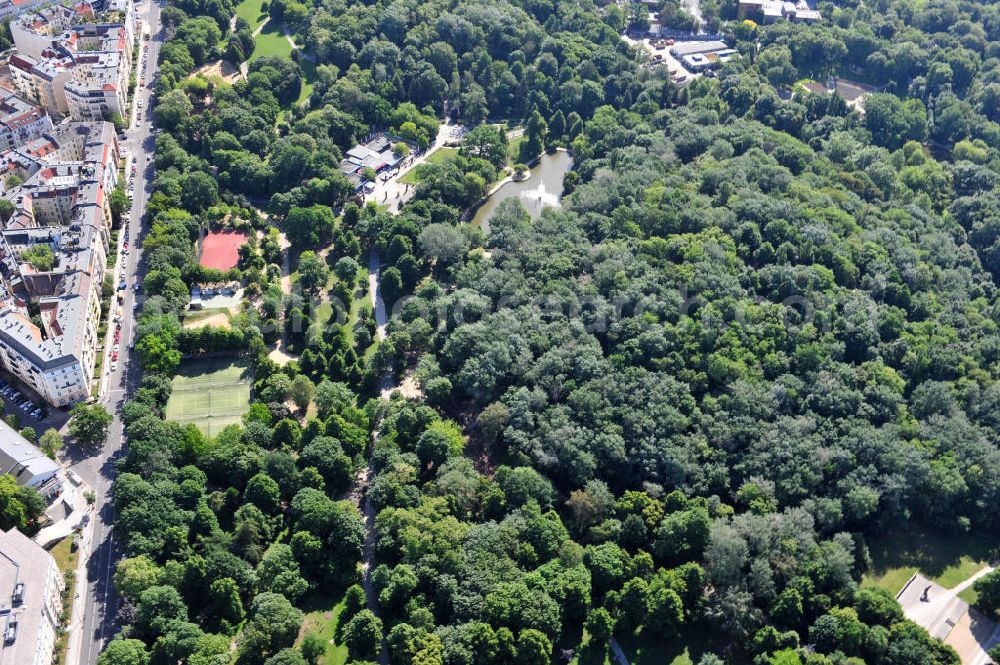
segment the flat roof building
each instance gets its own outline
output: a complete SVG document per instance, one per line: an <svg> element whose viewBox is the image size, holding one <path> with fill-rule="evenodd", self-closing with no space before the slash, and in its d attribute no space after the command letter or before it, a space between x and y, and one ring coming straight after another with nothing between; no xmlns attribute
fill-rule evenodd
<svg viewBox="0 0 1000 665"><path fill-rule="evenodd" d="M6 532L0 532L0 628L5 636L0 645L0 665L50 665L60 623L62 604L63 577L52 555L14 528Z"/></svg>
<svg viewBox="0 0 1000 665"><path fill-rule="evenodd" d="M679 58L687 55L702 54L725 50L730 48L726 43L720 40L711 40L707 41L696 41L680 42L671 47L670 52Z"/></svg>
<svg viewBox="0 0 1000 665"><path fill-rule="evenodd" d="M58 464L49 458L38 448L24 438L6 423L0 420L0 474L9 474L13 476L19 486L38 487L55 476L59 469Z"/></svg>
<svg viewBox="0 0 1000 665"><path fill-rule="evenodd" d="M806 0L798 0L794 1L786 0L739 0L738 13L739 18L752 18L756 17L764 23L770 23L781 20L812 23L822 20L822 14Z"/></svg>

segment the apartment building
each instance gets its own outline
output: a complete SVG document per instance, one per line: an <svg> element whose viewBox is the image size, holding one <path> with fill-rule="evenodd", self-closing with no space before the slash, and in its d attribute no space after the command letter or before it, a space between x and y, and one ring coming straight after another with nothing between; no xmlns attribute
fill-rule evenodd
<svg viewBox="0 0 1000 665"><path fill-rule="evenodd" d="M52 0L0 0L0 22L8 21L24 12L43 5Z"/></svg>
<svg viewBox="0 0 1000 665"><path fill-rule="evenodd" d="M130 0L121 0L115 7L123 4L125 8L109 10L109 17L120 18L122 22L95 22L93 6L85 2L72 5L49 5L35 12L26 13L9 24L17 52L9 61L12 82L21 94L45 107L56 118L69 117L76 121L106 120L116 114L124 117L127 113L127 92L132 69L132 54L135 41L134 10Z"/></svg>
<svg viewBox="0 0 1000 665"><path fill-rule="evenodd" d="M14 212L0 231L0 364L49 403L61 407L90 397L98 343L102 287L110 241L111 216L109 194L117 185L120 156L116 133L109 122L63 124L50 134L0 155L0 176L17 173L25 182L3 194L14 204ZM38 253L45 256L45 262L37 259Z"/></svg>
<svg viewBox="0 0 1000 665"><path fill-rule="evenodd" d="M12 149L22 144L35 139L52 130L53 125L46 109L36 106L18 97L13 91L0 86L0 152Z"/></svg>
<svg viewBox="0 0 1000 665"><path fill-rule="evenodd" d="M63 576L52 555L26 536L13 528L6 532L0 532L0 628L3 632L3 639L0 645L0 665L51 665L62 611Z"/></svg>

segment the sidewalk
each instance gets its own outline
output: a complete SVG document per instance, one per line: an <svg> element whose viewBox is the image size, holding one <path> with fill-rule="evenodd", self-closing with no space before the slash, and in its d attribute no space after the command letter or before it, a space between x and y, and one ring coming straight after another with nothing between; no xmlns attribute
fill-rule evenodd
<svg viewBox="0 0 1000 665"><path fill-rule="evenodd" d="M110 372L111 357L114 344L114 333L115 329L114 320L115 315L122 306L118 303L119 285L120 281L125 278L125 269L127 262L122 253L125 236L124 230L128 226L122 225L119 229L117 244L114 249L116 257L112 274L113 280L114 293L110 296L111 300L107 322L107 329L102 350L102 361L100 381L96 401L102 404L106 397ZM132 156L129 151L125 149L126 166L125 171L127 180L129 178Z"/></svg>
<svg viewBox="0 0 1000 665"><path fill-rule="evenodd" d="M92 547L93 521L91 521L81 532L78 550L79 555L76 572L75 587L72 591L72 609L69 622L66 628L68 638L65 664L69 665L80 662L79 653L82 647L83 628L85 617L87 570Z"/></svg>
<svg viewBox="0 0 1000 665"><path fill-rule="evenodd" d="M78 485L63 477L63 494L49 508L46 512L70 509L70 513L62 519L39 531L33 538L42 547L66 537L71 537L87 516L92 515L93 507L86 502L86 493L92 489L83 481ZM68 638L66 663L76 663L78 659L76 653L79 649L82 635L81 630L83 624L85 596L80 591L81 585L86 582L92 535L92 522L88 519L86 525L82 527L78 544L78 559L75 579L70 594L72 605L69 623L66 627Z"/></svg>

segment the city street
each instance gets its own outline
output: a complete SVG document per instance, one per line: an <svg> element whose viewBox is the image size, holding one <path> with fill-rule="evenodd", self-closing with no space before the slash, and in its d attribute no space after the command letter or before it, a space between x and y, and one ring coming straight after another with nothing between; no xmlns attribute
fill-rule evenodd
<svg viewBox="0 0 1000 665"><path fill-rule="evenodd" d="M123 295L119 362L113 371L106 359L102 381L102 403L114 416L105 445L100 451L79 451L72 467L96 492L97 498L90 542L94 544L87 568L87 578L80 591L86 594L82 630L71 636L69 662L75 665L94 665L104 645L118 630L115 619L117 601L112 584L112 576L122 548L114 539L113 524L112 485L115 474L115 463L122 449L123 433L119 413L129 393L138 383L141 374L137 359L128 347L134 335L135 319L134 302L138 295L132 288L140 280L141 240L144 233L143 218L145 205L151 192L153 165L148 158L154 151L154 136L150 123L150 92L155 76L158 54L163 38L159 23L160 5L154 0L147 0L147 5L137 5L137 14L150 25L151 40L142 42L142 33L137 30L136 37L140 42L140 54L135 67L142 67L144 45L149 45L145 68L139 70L133 104L133 111L142 100L142 122L132 124L122 145L124 155L135 156L134 198L127 227L130 251L124 258L123 275L127 285ZM126 176L131 172L131 164L125 164ZM109 324L109 339L114 326ZM144 79L147 86L139 86Z"/></svg>

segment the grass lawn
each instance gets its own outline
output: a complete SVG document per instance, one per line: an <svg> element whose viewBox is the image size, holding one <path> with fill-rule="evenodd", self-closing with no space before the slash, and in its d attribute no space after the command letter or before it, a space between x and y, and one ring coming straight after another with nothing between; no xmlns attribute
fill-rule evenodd
<svg viewBox="0 0 1000 665"><path fill-rule="evenodd" d="M78 552L71 551L71 547L73 538L72 535L66 537L61 540L49 550L56 562L60 570L64 572L71 570L76 570L78 559Z"/></svg>
<svg viewBox="0 0 1000 665"><path fill-rule="evenodd" d="M236 6L236 15L244 20L250 26L251 32L257 28L264 20L267 14L262 11L262 7L264 0L244 0Z"/></svg>
<svg viewBox="0 0 1000 665"><path fill-rule="evenodd" d="M509 140L507 152L508 164L513 165L519 162L518 158L520 146L526 139L526 136L522 135Z"/></svg>
<svg viewBox="0 0 1000 665"><path fill-rule="evenodd" d="M339 617L344 608L343 597L332 598L327 596L318 596L307 602L306 614L296 642L297 647L307 634L316 634L326 643L326 653L318 660L318 665L344 665L348 659L348 651L346 646L333 644L332 641Z"/></svg>
<svg viewBox="0 0 1000 665"><path fill-rule="evenodd" d="M457 148L441 147L428 155L424 163L439 164L454 160L459 151ZM402 176L399 181L405 184L415 185L419 183L421 178L420 174L423 164L413 168Z"/></svg>
<svg viewBox="0 0 1000 665"><path fill-rule="evenodd" d="M974 606L978 599L978 594L973 587L970 586L959 594L959 598Z"/></svg>
<svg viewBox="0 0 1000 665"><path fill-rule="evenodd" d="M707 632L700 627L689 628L679 639L664 643L648 639L640 635L624 636L616 636L631 665L694 665L707 650ZM589 635L584 631L581 646L570 665L617 665L617 661L612 656L610 650L597 650L589 647Z"/></svg>
<svg viewBox="0 0 1000 665"><path fill-rule="evenodd" d="M255 39L255 47L250 59L251 62L263 56L273 56L285 58L290 58L292 50L291 45L283 34L282 27L274 22L269 22Z"/></svg>
<svg viewBox="0 0 1000 665"><path fill-rule="evenodd" d="M862 579L862 586L878 586L896 595L915 572L919 572L946 588L952 588L972 575L986 564L989 552L995 541L980 534L954 534L940 533L924 530L909 530L904 532L888 533L885 537L869 540L869 549L872 560L872 568Z"/></svg>
<svg viewBox="0 0 1000 665"><path fill-rule="evenodd" d="M240 422L243 414L248 410L252 377L248 362L244 359L224 358L213 358L183 362L172 380L172 392L165 411L166 419L186 424L193 423L206 435L215 436L227 425Z"/></svg>
<svg viewBox="0 0 1000 665"><path fill-rule="evenodd" d="M218 327L231 328L230 318L231 314L230 309L224 308L193 310L184 314L183 327L188 329L197 328L210 325Z"/></svg>
<svg viewBox="0 0 1000 665"><path fill-rule="evenodd" d="M328 302L323 301L316 309L316 322L322 325L327 323L333 315L333 306Z"/></svg>
<svg viewBox="0 0 1000 665"><path fill-rule="evenodd" d="M65 575L71 571L75 573L78 562L78 552L71 551L73 536L71 535L62 539L49 550L59 568ZM57 637L54 649L56 656L56 665L65 665L68 647L68 633L64 632ZM65 602L72 602L73 589L67 588L64 592L63 597ZM66 579L67 586L75 584L75 580Z"/></svg>
<svg viewBox="0 0 1000 665"><path fill-rule="evenodd" d="M314 86L314 83L317 77L316 70L316 64L303 57L299 62L303 75L303 81L302 88L296 103L301 103L309 99Z"/></svg>

